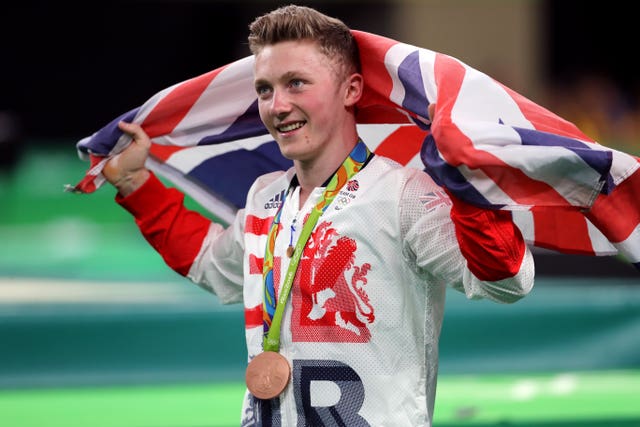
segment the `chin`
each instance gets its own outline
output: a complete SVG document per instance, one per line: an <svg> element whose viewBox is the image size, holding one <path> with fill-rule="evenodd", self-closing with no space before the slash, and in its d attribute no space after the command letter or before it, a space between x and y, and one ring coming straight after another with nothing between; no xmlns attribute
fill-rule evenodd
<svg viewBox="0 0 640 427"><path fill-rule="evenodd" d="M290 160L294 160L297 156L299 149L294 141L279 138L275 139L281 153L284 157Z"/></svg>
<svg viewBox="0 0 640 427"><path fill-rule="evenodd" d="M288 149L277 141L279 148L280 152L282 156L289 160L295 160L295 154L292 149Z"/></svg>

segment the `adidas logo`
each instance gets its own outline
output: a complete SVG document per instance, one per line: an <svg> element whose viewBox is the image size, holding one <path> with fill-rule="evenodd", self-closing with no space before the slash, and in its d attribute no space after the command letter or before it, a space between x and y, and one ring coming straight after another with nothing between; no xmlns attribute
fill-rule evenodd
<svg viewBox="0 0 640 427"><path fill-rule="evenodd" d="M264 208L265 209L270 209L279 208L283 202L285 195L285 190L280 191L282 192L276 194L265 203Z"/></svg>

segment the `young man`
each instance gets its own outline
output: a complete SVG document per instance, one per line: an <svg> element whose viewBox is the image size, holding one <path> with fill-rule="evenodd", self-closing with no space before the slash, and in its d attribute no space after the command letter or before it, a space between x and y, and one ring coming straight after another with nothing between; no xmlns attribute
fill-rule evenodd
<svg viewBox="0 0 640 427"><path fill-rule="evenodd" d="M291 170L260 176L249 191L246 204L228 229L184 208L180 192L165 187L143 166L151 142L140 126L121 122L120 127L134 138L130 147L109 162L102 173L118 190L117 201L134 216L143 234L173 269L217 295L225 303L244 302L249 363L241 425L326 426L430 426L432 421L438 362L438 344L447 285L464 292L470 298L488 298L501 302L514 302L531 291L534 275L532 258L518 230L511 224L509 213L478 210L448 197L426 174L371 153L358 135L354 110L363 90L357 47L349 29L342 22L305 7L286 6L258 18L250 25L249 45L255 56L255 83L261 118L285 157L294 160Z"/></svg>

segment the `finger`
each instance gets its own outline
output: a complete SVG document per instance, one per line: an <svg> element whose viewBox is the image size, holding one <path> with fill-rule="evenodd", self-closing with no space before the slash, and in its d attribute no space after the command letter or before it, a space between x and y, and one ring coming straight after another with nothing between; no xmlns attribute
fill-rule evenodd
<svg viewBox="0 0 640 427"><path fill-rule="evenodd" d="M139 139L140 133L143 132L141 127L138 124L121 121L118 124L119 129L121 130L130 136L135 139ZM138 138L135 137L138 136Z"/></svg>
<svg viewBox="0 0 640 427"><path fill-rule="evenodd" d="M121 130L132 138L135 143L144 147L147 147L151 145L150 139L146 133L139 124L121 121L117 124Z"/></svg>
<svg viewBox="0 0 640 427"><path fill-rule="evenodd" d="M437 104L433 103L428 105L428 112L430 120L433 121L434 119L434 117L436 105Z"/></svg>

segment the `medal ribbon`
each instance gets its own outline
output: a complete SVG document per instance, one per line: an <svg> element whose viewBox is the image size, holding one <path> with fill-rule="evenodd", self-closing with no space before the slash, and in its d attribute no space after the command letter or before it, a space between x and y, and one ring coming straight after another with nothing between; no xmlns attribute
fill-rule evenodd
<svg viewBox="0 0 640 427"><path fill-rule="evenodd" d="M280 342L280 328L286 302L289 296L298 265L305 245L320 216L327 208L341 189L363 166L371 153L362 140L360 140L343 163L334 174L325 189L320 201L315 205L303 227L294 249L293 255L276 301L273 273L274 251L276 238L280 227L280 219L285 200L293 188L290 187L282 201L268 232L263 268L264 297L263 302L263 326L264 330L263 351L278 351Z"/></svg>

